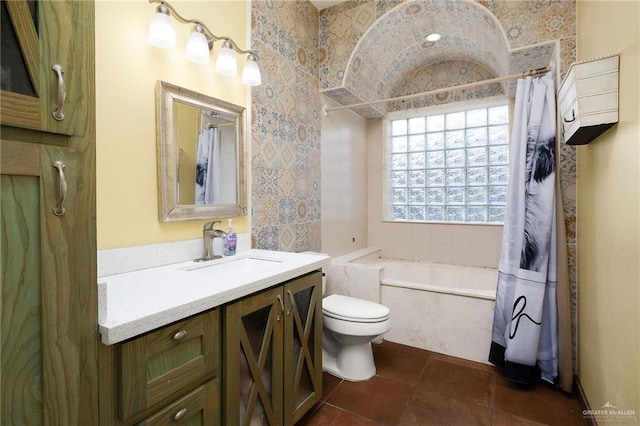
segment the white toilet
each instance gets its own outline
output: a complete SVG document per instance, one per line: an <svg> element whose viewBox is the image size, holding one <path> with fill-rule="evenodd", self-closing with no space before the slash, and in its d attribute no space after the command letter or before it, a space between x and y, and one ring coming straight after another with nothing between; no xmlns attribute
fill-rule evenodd
<svg viewBox="0 0 640 426"><path fill-rule="evenodd" d="M323 370L338 377L351 381L362 381L367 380L377 374L372 352L371 341L376 337L387 332L392 328L388 308L378 303L336 294L325 297L322 302L323 320Z"/></svg>

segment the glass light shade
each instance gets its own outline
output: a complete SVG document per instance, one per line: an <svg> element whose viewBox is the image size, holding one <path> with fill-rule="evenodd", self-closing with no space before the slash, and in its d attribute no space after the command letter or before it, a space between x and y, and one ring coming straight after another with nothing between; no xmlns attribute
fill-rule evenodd
<svg viewBox="0 0 640 426"><path fill-rule="evenodd" d="M176 43L176 35L173 23L169 15L162 12L157 12L152 18L149 26L148 39L150 44L159 48L170 49L175 47Z"/></svg>
<svg viewBox="0 0 640 426"><path fill-rule="evenodd" d="M210 59L208 43L205 35L201 32L193 31L190 35L187 41L186 50L186 58L191 62L199 64L204 64L209 63Z"/></svg>
<svg viewBox="0 0 640 426"><path fill-rule="evenodd" d="M216 62L216 71L221 74L226 75L232 76L237 74L237 61L232 49L223 45L219 51L217 55Z"/></svg>
<svg viewBox="0 0 640 426"><path fill-rule="evenodd" d="M242 83L248 86L257 86L261 84L261 74L260 69L257 62L253 59L248 58L243 68L242 77Z"/></svg>

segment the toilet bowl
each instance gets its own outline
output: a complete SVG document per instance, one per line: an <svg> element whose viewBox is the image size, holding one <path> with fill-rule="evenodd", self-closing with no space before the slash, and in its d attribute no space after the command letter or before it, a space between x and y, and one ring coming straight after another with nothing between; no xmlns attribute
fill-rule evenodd
<svg viewBox="0 0 640 426"><path fill-rule="evenodd" d="M368 380L376 374L376 370L372 352L371 341L376 337L387 332L391 329L391 322L389 316L389 309L385 306L378 303L336 294L325 297L322 302L323 320L323 370L331 374L349 381L361 381Z"/></svg>

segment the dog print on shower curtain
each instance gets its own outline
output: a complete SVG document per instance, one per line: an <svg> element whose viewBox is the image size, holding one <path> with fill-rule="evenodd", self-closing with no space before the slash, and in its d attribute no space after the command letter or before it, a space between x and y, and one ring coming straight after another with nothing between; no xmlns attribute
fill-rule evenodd
<svg viewBox="0 0 640 426"><path fill-rule="evenodd" d="M543 141L536 143L535 139L530 132L527 143L527 152L525 190L526 205L524 231L524 238L520 263L520 268L528 270L539 271L548 262L548 249L540 245L549 243L549 234L551 230L552 214L550 214L554 209L554 199L548 196L547 187L555 184L554 178L555 162L555 137L551 137Z"/></svg>

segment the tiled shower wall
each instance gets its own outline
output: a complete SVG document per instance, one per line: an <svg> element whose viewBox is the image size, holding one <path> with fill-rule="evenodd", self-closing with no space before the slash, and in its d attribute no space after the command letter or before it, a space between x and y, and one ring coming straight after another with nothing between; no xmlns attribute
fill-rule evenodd
<svg viewBox="0 0 640 426"><path fill-rule="evenodd" d="M320 99L317 63L318 12L312 4L306 1L253 1L251 14L252 48L259 51L263 85L252 88L251 141L251 222L252 246L256 248L290 251L320 250L321 157L320 144Z"/></svg>
<svg viewBox="0 0 640 426"><path fill-rule="evenodd" d="M263 84L252 89L251 166L252 238L254 247L294 251L320 249L320 205L321 201L320 150L320 124L321 104L319 90L340 87L350 55L358 42L375 20L403 1L397 0L370 0L350 1L318 12L308 1L252 1L252 47L259 50ZM560 72L562 76L575 59L576 13L575 0L479 0L478 2L490 10L503 26L511 50L555 41L559 47ZM575 149L561 143L558 154L560 162L560 178L566 225L575 337L575 312L577 296L575 172ZM384 29L392 36L395 28ZM457 81L451 80L448 85L456 85Z"/></svg>

